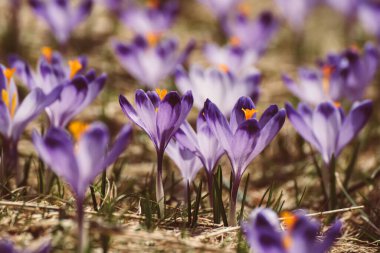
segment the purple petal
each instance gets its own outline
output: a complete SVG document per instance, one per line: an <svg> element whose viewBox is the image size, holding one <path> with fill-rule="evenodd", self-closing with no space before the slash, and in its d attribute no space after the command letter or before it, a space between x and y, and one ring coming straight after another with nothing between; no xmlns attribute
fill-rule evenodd
<svg viewBox="0 0 380 253"><path fill-rule="evenodd" d="M245 115L243 111L243 109L255 109L255 105L250 97L240 97L238 101L236 103L232 111L230 118L230 127L233 134L237 129L241 123L242 123L246 120ZM256 114L255 112L254 118L256 118Z"/></svg>
<svg viewBox="0 0 380 253"><path fill-rule="evenodd" d="M1 99L0 102L0 133L5 137L9 138L11 133L11 119L8 107L5 104Z"/></svg>
<svg viewBox="0 0 380 253"><path fill-rule="evenodd" d="M156 121L156 117L158 117L158 112L156 115L156 109L153 105L152 102L147 95L143 90L137 90L135 96L136 112L137 114L144 126L144 128L158 149L159 144L158 141L157 128Z"/></svg>
<svg viewBox="0 0 380 253"><path fill-rule="evenodd" d="M132 132L132 126L129 124L123 127L120 131L115 140L115 141L112 146L105 159L104 164L102 167L106 168L107 167L111 164L116 161L116 160L129 144L131 140Z"/></svg>

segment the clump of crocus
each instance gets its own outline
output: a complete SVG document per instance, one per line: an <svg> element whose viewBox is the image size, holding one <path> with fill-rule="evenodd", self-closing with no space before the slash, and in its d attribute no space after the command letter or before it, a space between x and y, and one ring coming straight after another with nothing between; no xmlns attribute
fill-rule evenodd
<svg viewBox="0 0 380 253"><path fill-rule="evenodd" d="M362 1L358 9L358 16L361 23L365 30L376 37L379 42L380 40L380 4L379 2L371 1Z"/></svg>
<svg viewBox="0 0 380 253"><path fill-rule="evenodd" d="M298 33L303 31L304 26L306 22L306 19L309 15L312 10L318 2L317 0L276 0L275 2L282 15L286 20L291 28Z"/></svg>
<svg viewBox="0 0 380 253"><path fill-rule="evenodd" d="M16 74L29 89L33 89L37 87L43 90L45 94L49 93L54 88L62 86L63 88L60 98L46 109L51 125L55 127L65 127L74 116L78 114L88 106L98 95L103 88L106 80L106 74L102 74L98 77L93 69L87 70L87 58L81 57L66 62L62 55L45 46L42 50L42 54L38 62L36 71L32 71L29 65L20 59L13 57L10 64L16 69Z"/></svg>
<svg viewBox="0 0 380 253"><path fill-rule="evenodd" d="M274 36L278 29L278 23L271 12L265 11L258 16L256 20L252 20L244 13L240 13L235 16L228 21L225 26L225 30L230 39L230 43L233 45L238 45L245 48L248 48L256 52L257 57L262 55L265 51L269 43Z"/></svg>
<svg viewBox="0 0 380 253"><path fill-rule="evenodd" d="M199 158L203 165L206 171L210 203L211 208L213 205L213 173L217 163L221 156L223 155L224 151L223 147L220 145L219 141L212 132L207 123L204 114L203 110L199 113L196 124L196 128L197 132L195 132L189 123L185 121L175 135L175 139L185 147L192 152Z"/></svg>
<svg viewBox="0 0 380 253"><path fill-rule="evenodd" d="M332 208L335 204L334 197L335 188L331 188L336 184L332 181L335 165L331 164L340 154L345 146L358 135L359 131L363 128L369 119L372 112L372 102L367 100L366 101L354 103L349 113L345 115L339 103L326 102L321 103L313 110L307 105L301 102L298 106L298 110L296 110L287 102L286 109L288 117L293 126L299 134L317 150L320 152L326 168L322 169L323 183L325 187L325 192L329 198L329 203Z"/></svg>
<svg viewBox="0 0 380 253"><path fill-rule="evenodd" d="M284 124L285 118L285 110L279 110L276 105L272 105L266 109L259 120L256 119L257 110L251 98L247 97L241 97L236 103L231 115L229 122L216 105L209 100L205 102L204 114L210 128L226 152L232 167L232 186L230 200L230 206L229 225L233 226L236 225L236 202L238 190L243 173L254 158L262 152L267 145L272 141Z"/></svg>
<svg viewBox="0 0 380 253"><path fill-rule="evenodd" d="M176 16L179 10L179 6L176 0L165 1L155 0L149 0L146 7L142 7L132 3L123 11L119 15L122 22L131 29L137 34L142 36L153 37L158 37L169 29L173 24Z"/></svg>
<svg viewBox="0 0 380 253"><path fill-rule="evenodd" d="M171 39L160 39L155 36L146 36L148 37L137 36L130 45L117 42L114 43L114 50L117 57L124 68L136 79L143 85L147 86L153 89L156 88L160 81L166 78L175 71L175 68L180 64L184 62L194 47L194 43L190 41L183 52L180 52L178 48L178 44L177 40Z"/></svg>
<svg viewBox="0 0 380 253"><path fill-rule="evenodd" d="M0 126L0 130L3 140L2 146L3 150L2 162L4 166L1 166L2 170L2 179L7 179L12 174L16 172L17 174L17 162L18 156L17 147L20 137L28 123L29 123L44 111L45 108L50 105L59 98L62 88L62 86L51 90L49 93L45 94L42 89L36 88L31 90L22 101L20 101L17 89L13 77L15 69L4 68L1 64L0 69L0 88L1 92L0 109L0 115L1 121Z"/></svg>
<svg viewBox="0 0 380 253"><path fill-rule="evenodd" d="M166 147L177 130L178 130L185 120L191 109L193 104L193 97L190 91L186 92L182 98L179 96L177 92L158 89L154 92L149 91L146 93L142 90L137 90L135 96L135 109L124 96L120 95L119 100L122 109L128 118L144 130L152 141L155 147L157 155L156 195L156 199L160 209L160 215L164 218L164 192L162 178L162 174L163 158Z"/></svg>
<svg viewBox="0 0 380 253"><path fill-rule="evenodd" d="M176 84L178 89L183 93L188 90L192 90L194 97L194 105L200 110L203 108L204 102L208 99L215 103L221 112L226 116L230 115L233 108L237 100L242 96L251 96L255 102L258 101L259 95L259 84L261 80L261 75L258 70L252 67L242 75L238 75L230 71L227 65L220 65L219 68L212 67L204 69L197 65L192 65L188 73L182 68L178 68L176 72Z"/></svg>
<svg viewBox="0 0 380 253"><path fill-rule="evenodd" d="M96 176L106 169L109 165L113 163L124 150L128 144L131 136L131 125L126 125L119 133L112 146L109 146L109 133L108 129L104 124L99 122L88 125L82 122L73 122L69 128L73 135L71 136L63 128L50 128L47 132L45 136L41 136L36 132L33 133L33 142L38 153L41 158L56 174L64 179L69 185L74 195L76 201L79 238L79 248L80 252L85 247L83 239L84 235L83 225L84 221L84 207L83 207L86 191Z"/></svg>
<svg viewBox="0 0 380 253"><path fill-rule="evenodd" d="M93 2L92 0L81 0L77 6L72 6L69 0L53 0L49 1L33 0L29 0L30 5L36 14L42 18L47 24L54 35L57 41L61 44L66 44L69 38L71 33L78 25L80 23L87 18L91 11L92 10Z"/></svg>
<svg viewBox="0 0 380 253"><path fill-rule="evenodd" d="M17 248L10 240L4 239L0 239L0 252L5 253L48 253L52 251L51 242L48 240L40 241L42 242L32 243L33 244L27 247L29 248L21 249Z"/></svg>
<svg viewBox="0 0 380 253"><path fill-rule="evenodd" d="M283 230L278 217L276 213L270 209L258 208L251 213L248 221L242 225L242 229L245 235L246 240L252 251L256 253L267 253L271 252L282 253L327 253L341 234L341 229L342 225L340 221L336 221L324 234L322 239L318 238L320 233L321 227L320 223L308 217L301 212L295 213L285 212L282 218L287 229Z"/></svg>

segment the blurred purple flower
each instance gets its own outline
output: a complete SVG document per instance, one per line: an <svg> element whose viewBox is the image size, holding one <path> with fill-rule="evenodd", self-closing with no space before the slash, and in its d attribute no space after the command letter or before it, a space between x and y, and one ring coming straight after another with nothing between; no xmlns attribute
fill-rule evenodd
<svg viewBox="0 0 380 253"><path fill-rule="evenodd" d="M229 71L228 66L220 64L219 69L213 68L204 69L196 65L192 65L188 73L181 67L177 69L175 82L179 91L183 93L188 90L192 90L194 97L195 106L200 110L203 108L204 102L208 99L215 103L222 113L227 116L230 114L237 100L242 96L251 96L256 103L259 97L259 84L261 80L261 74L256 69L252 68L245 71L246 73L240 77Z"/></svg>
<svg viewBox="0 0 380 253"><path fill-rule="evenodd" d="M345 146L358 135L359 131L363 128L369 119L372 112L372 102L368 100L355 103L346 117L340 106L337 106L330 102L320 103L313 111L310 107L303 103L299 103L297 111L288 102L286 105L287 116L298 133L316 149L320 152L325 164L329 165L332 156L338 157Z"/></svg>
<svg viewBox="0 0 380 253"><path fill-rule="evenodd" d="M318 1L319 0L275 0L275 2L282 15L287 21L289 25L293 30L297 32L301 32L303 29L305 25L305 21L311 11L314 7Z"/></svg>
<svg viewBox="0 0 380 253"><path fill-rule="evenodd" d="M97 77L93 69L86 71L87 61L86 57L79 57L75 60L68 61L68 65L64 60L62 56L57 52L53 52L50 48L44 47L43 53L38 62L36 72L32 71L29 65L23 61L15 57L11 59L11 64L16 70L17 75L26 86L32 90L38 86L45 94L49 93L53 89L62 86L62 92L60 98L46 109L51 125L55 127L65 127L72 118L86 108L98 95L103 88L106 80L105 73Z"/></svg>
<svg viewBox="0 0 380 253"><path fill-rule="evenodd" d="M145 38L138 35L131 44L123 44L116 41L113 46L116 55L123 67L136 79L143 85L147 85L148 87L153 89L159 86L159 82L166 78L175 71L176 66L184 62L194 47L194 41L189 42L184 51L181 54L178 49L178 42L173 39L166 39L158 41L154 38Z"/></svg>
<svg viewBox="0 0 380 253"><path fill-rule="evenodd" d="M198 156L204 167L205 168L208 181L208 188L209 192L210 206L213 206L213 196L212 191L213 187L213 172L218 161L223 154L224 150L220 144L218 139L214 135L209 127L207 123L204 114L203 109L199 114L197 120L196 128L197 132L194 131L190 124L186 121L184 122L174 136L177 141L182 145Z"/></svg>
<svg viewBox="0 0 380 253"><path fill-rule="evenodd" d="M35 0L29 0L29 4L33 9L35 13L39 16L47 23L57 40L60 44L64 44L69 40L70 34L90 13L92 9L93 4L93 0L81 0L77 6L73 7L69 0L51 0L47 1Z"/></svg>
<svg viewBox="0 0 380 253"><path fill-rule="evenodd" d="M154 144L157 154L156 197L160 207L160 215L164 218L164 193L162 179L162 165L164 152L169 142L177 130L178 130L185 120L191 109L193 104L193 98L191 92L186 92L182 99L177 92L168 92L164 90L157 89L155 93L150 91L146 93L142 90L137 90L135 96L136 110L123 95L119 95L119 101L122 109L126 116L146 132Z"/></svg>
<svg viewBox="0 0 380 253"><path fill-rule="evenodd" d="M140 7L134 4L129 4L127 8L120 13L120 17L123 23L131 29L137 34L143 36L159 36L170 28L174 22L174 20L179 10L179 6L177 0L172 0L161 3L159 0L152 0L148 2L148 7Z"/></svg>
<svg viewBox="0 0 380 253"><path fill-rule="evenodd" d="M251 20L244 14L238 14L233 18L227 21L225 28L226 32L230 38L230 43L235 46L238 45L245 48L252 49L256 53L257 57L261 56L267 48L271 40L274 36L278 29L278 23L272 13L268 11L264 11L258 16L256 20Z"/></svg>
<svg viewBox="0 0 380 253"><path fill-rule="evenodd" d="M239 46L229 45L222 47L220 47L215 44L208 43L203 49L203 53L207 60L213 65L218 67L225 66L225 68L236 74L244 74L244 72L250 69L257 61L259 57L258 52L252 49L246 48Z"/></svg>
<svg viewBox="0 0 380 253"><path fill-rule="evenodd" d="M251 98L247 97L241 97L237 102L232 112L229 124L226 118L217 107L209 99L205 103L204 114L210 128L226 152L232 166L233 181L230 199L230 208L229 225L233 226L236 225L236 201L239 185L243 174L250 162L265 149L277 134L283 125L285 120L285 109L279 110L276 105L272 105L265 110L260 120L256 120L256 111L255 106Z"/></svg>
<svg viewBox="0 0 380 253"><path fill-rule="evenodd" d="M50 128L44 137L40 136L37 132L33 132L33 142L38 153L41 158L56 174L64 179L70 186L75 195L77 207L77 212L80 246L83 246L83 205L86 191L96 176L106 169L111 164L112 164L125 149L129 143L132 129L131 125L124 126L114 141L113 146L109 146L109 133L108 129L103 123L97 122L88 126L81 124L73 125L70 129L76 142L74 143L70 135L63 128Z"/></svg>
<svg viewBox="0 0 380 253"><path fill-rule="evenodd" d="M326 232L322 240L318 238L321 228L320 223L311 219L303 214L286 214L284 222L287 226L287 230L283 231L276 213L270 209L258 208L251 213L249 220L242 225L242 229L245 235L247 241L251 249L256 253L296 253L327 253L334 243L341 234L342 223L338 220Z"/></svg>
<svg viewBox="0 0 380 253"><path fill-rule="evenodd" d="M370 1L365 1L359 5L358 16L364 28L368 33L372 34L376 37L379 42L380 40L380 2Z"/></svg>
<svg viewBox="0 0 380 253"><path fill-rule="evenodd" d="M350 21L354 21L359 5L360 7L361 1L362 0L337 0L339 1L333 0L325 0L327 3L329 5L334 9L339 12L346 16L346 17L350 19Z"/></svg>
<svg viewBox="0 0 380 253"><path fill-rule="evenodd" d="M117 15L120 15L129 5L131 0L102 0L102 2L109 10L113 12Z"/></svg>
<svg viewBox="0 0 380 253"><path fill-rule="evenodd" d="M238 8L239 4L241 4L242 0L199 0L199 2L206 6L217 18L221 20L226 18L229 14L233 12Z"/></svg>
<svg viewBox="0 0 380 253"><path fill-rule="evenodd" d="M41 241L36 244L37 243L34 243L26 249L22 249L16 248L12 241L4 239L0 239L0 252L3 253L48 253L52 251L51 242L48 240Z"/></svg>

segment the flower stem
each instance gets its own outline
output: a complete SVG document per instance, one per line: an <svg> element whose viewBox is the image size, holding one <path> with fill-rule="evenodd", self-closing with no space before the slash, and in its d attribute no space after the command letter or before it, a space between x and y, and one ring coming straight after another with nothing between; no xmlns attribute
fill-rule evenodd
<svg viewBox="0 0 380 253"><path fill-rule="evenodd" d="M83 197L78 197L76 201L77 211L77 218L78 238L77 252L81 253L85 252L86 243L85 242L84 220L84 218Z"/></svg>
<svg viewBox="0 0 380 253"><path fill-rule="evenodd" d="M236 212L236 206L237 196L241 179L241 177L235 176L234 180L233 178L230 200L229 220L229 223L228 221L229 226L235 226L237 225Z"/></svg>
<svg viewBox="0 0 380 253"><path fill-rule="evenodd" d="M214 197L213 186L213 173L208 171L206 171L207 180L208 184L208 189L209 197L210 207L214 208L214 200L213 195Z"/></svg>
<svg viewBox="0 0 380 253"><path fill-rule="evenodd" d="M156 185L156 200L159 206L159 214L160 218L164 218L165 216L164 190L163 187L162 175L163 157L164 153L162 152L157 152L157 166Z"/></svg>

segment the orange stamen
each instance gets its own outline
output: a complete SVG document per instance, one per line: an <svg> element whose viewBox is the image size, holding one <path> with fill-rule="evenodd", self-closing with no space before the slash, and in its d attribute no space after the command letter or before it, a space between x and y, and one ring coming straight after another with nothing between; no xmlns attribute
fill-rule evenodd
<svg viewBox="0 0 380 253"><path fill-rule="evenodd" d="M160 39L160 35L156 33L149 33L146 35L146 39L150 47L154 47L158 42Z"/></svg>
<svg viewBox="0 0 380 253"><path fill-rule="evenodd" d="M219 64L219 70L225 73L228 73L229 71L229 67L225 64Z"/></svg>
<svg viewBox="0 0 380 253"><path fill-rule="evenodd" d="M242 108L243 113L244 111L245 119L247 120L252 118L257 111L255 108L249 109Z"/></svg>
<svg viewBox="0 0 380 253"><path fill-rule="evenodd" d="M150 8L155 9L159 7L160 1L158 0L149 0L147 3L147 7Z"/></svg>
<svg viewBox="0 0 380 253"><path fill-rule="evenodd" d="M70 132L73 136L75 141L78 141L84 133L85 133L89 126L88 124L81 121L74 121L70 123L69 127L68 127Z"/></svg>
<svg viewBox="0 0 380 253"><path fill-rule="evenodd" d="M360 53L360 49L358 45L356 44L352 44L350 48L353 52L358 53Z"/></svg>
<svg viewBox="0 0 380 253"><path fill-rule="evenodd" d="M283 239L283 244L284 248L288 250L292 245L293 241L290 235L285 235Z"/></svg>
<svg viewBox="0 0 380 253"><path fill-rule="evenodd" d="M70 70L70 79L72 79L78 72L79 71L82 69L82 65L79 60L72 60L68 62Z"/></svg>
<svg viewBox="0 0 380 253"><path fill-rule="evenodd" d="M244 16L249 16L249 15L251 11L251 6L247 3L242 3L237 6L238 12Z"/></svg>
<svg viewBox="0 0 380 253"><path fill-rule="evenodd" d="M281 217L282 218L284 223L289 230L292 230L298 219L297 216L296 217L293 213L286 211L284 212L282 212Z"/></svg>
<svg viewBox="0 0 380 253"><path fill-rule="evenodd" d="M333 103L336 108L341 108L341 103L336 101Z"/></svg>
<svg viewBox="0 0 380 253"><path fill-rule="evenodd" d="M7 80L8 85L10 81L14 74L16 70L15 68L9 69L11 68L7 68L3 70L3 73Z"/></svg>
<svg viewBox="0 0 380 253"><path fill-rule="evenodd" d="M163 100L166 95L168 92L166 89L162 89L156 88L156 92L158 95L161 101L162 100Z"/></svg>
<svg viewBox="0 0 380 253"><path fill-rule="evenodd" d="M229 40L229 44L233 46L239 46L241 43L240 39L236 36L232 36Z"/></svg>
<svg viewBox="0 0 380 253"><path fill-rule="evenodd" d="M10 97L9 92L7 90L3 89L1 93L2 99L9 111L11 118L14 116L17 104L17 94L14 94L10 100Z"/></svg>
<svg viewBox="0 0 380 253"><path fill-rule="evenodd" d="M330 86L330 80L331 76L335 69L335 68L329 65L327 65L322 68L323 77L322 84L322 88L325 94L327 95L329 94Z"/></svg>
<svg viewBox="0 0 380 253"><path fill-rule="evenodd" d="M43 47L41 50L42 55L43 55L48 62L51 63L52 58L53 54L53 50L49 47Z"/></svg>
<svg viewBox="0 0 380 253"><path fill-rule="evenodd" d="M5 104L7 107L8 109L9 107L9 94L7 90L3 89L2 92L2 99Z"/></svg>

